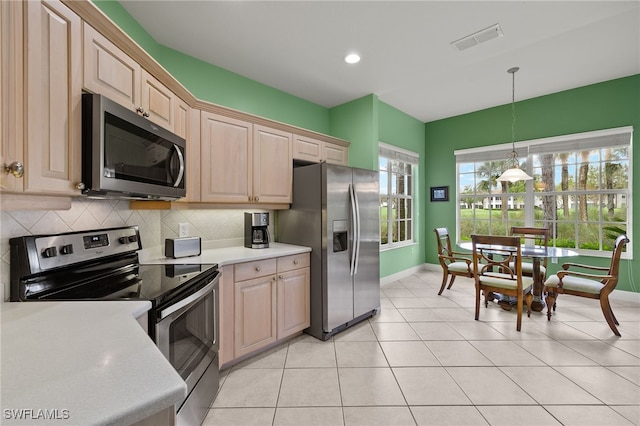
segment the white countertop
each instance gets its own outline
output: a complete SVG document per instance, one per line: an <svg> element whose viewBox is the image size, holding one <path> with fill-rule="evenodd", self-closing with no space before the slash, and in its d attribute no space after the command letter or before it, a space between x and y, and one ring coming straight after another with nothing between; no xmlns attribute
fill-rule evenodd
<svg viewBox="0 0 640 426"><path fill-rule="evenodd" d="M164 254L164 247L156 247L139 251L139 257L140 263L147 264L183 264L187 263L202 264L209 264L216 263L221 267L230 264L259 260L269 258L292 255L301 253L310 252L312 248L281 243L270 243L269 248L259 249L253 249L242 246L237 246L217 248L207 248L206 243L202 244L202 252L200 256L193 256L174 259L165 257Z"/></svg>
<svg viewBox="0 0 640 426"><path fill-rule="evenodd" d="M183 400L186 395L186 384L134 318L145 313L152 305L147 301L76 301L64 302L1 303L1 390L2 424L47 424L84 425L107 424L124 425L134 423ZM11 411L6 410L20 410L31 417L21 421L12 419ZM45 420L35 416L44 415L42 409L53 413L58 419Z"/></svg>

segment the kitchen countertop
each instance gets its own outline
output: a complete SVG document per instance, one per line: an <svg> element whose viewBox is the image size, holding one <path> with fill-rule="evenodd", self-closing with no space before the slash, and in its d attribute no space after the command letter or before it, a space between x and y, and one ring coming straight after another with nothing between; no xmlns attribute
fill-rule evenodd
<svg viewBox="0 0 640 426"><path fill-rule="evenodd" d="M216 263L221 267L226 265L245 262L310 252L312 248L281 243L270 243L269 248L259 249L253 249L242 246L237 246L217 248L207 248L206 242L202 244L202 251L201 255L172 259L164 256L164 247L156 247L139 251L139 262L145 264L184 264L188 263L199 264L209 264Z"/></svg>
<svg viewBox="0 0 640 426"><path fill-rule="evenodd" d="M75 301L67 302L0 303L1 319L1 390L2 424L48 424L52 423L70 425L109 424L124 425L134 423L183 400L187 390L185 383L135 319L149 310L152 304L147 301ZM14 420L18 410L28 417L23 420ZM55 417L45 421L47 413Z"/></svg>

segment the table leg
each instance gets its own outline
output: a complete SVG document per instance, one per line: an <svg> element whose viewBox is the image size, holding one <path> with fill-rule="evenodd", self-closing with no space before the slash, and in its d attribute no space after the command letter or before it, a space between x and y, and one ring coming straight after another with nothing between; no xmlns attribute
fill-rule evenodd
<svg viewBox="0 0 640 426"><path fill-rule="evenodd" d="M534 311L539 312L543 310L545 306L544 301L542 297L542 292L543 284L540 279L540 258L536 257L532 257L533 275L533 300L531 309Z"/></svg>

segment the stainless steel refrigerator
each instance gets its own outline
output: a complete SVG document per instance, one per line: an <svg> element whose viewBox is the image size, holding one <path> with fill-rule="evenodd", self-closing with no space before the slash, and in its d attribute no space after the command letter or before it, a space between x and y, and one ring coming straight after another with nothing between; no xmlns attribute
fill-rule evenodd
<svg viewBox="0 0 640 426"><path fill-rule="evenodd" d="M311 247L310 327L304 331L323 340L348 327L379 312L380 308L379 244L379 180L377 171L321 163L294 168L293 181L293 202L290 210L278 211L278 238L280 242L302 245Z"/></svg>

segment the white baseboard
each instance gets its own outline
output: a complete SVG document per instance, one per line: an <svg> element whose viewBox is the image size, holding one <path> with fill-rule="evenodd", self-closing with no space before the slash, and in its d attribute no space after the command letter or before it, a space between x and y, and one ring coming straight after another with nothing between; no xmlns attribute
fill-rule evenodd
<svg viewBox="0 0 640 426"><path fill-rule="evenodd" d="M622 290L614 290L609 296L610 300L627 301L631 302L640 303L640 293L630 291Z"/></svg>
<svg viewBox="0 0 640 426"><path fill-rule="evenodd" d="M380 278L380 285L383 286L391 283L403 278L405 278L423 270L431 270L428 264L424 264L415 266L411 268L406 269L397 273Z"/></svg>

